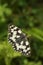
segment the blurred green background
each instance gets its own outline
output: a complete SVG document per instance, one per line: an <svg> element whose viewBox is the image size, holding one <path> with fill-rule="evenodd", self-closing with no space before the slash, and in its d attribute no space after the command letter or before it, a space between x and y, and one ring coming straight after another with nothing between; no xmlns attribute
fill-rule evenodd
<svg viewBox="0 0 43 65"><path fill-rule="evenodd" d="M18 65L16 64L21 65L43 65L43 0L0 0L0 65ZM29 57L24 56L18 52L14 51L15 50L11 47L13 46L9 44L7 39L8 31L8 26L11 22L12 23L16 25L21 28L23 32L27 35L28 39L29 43L30 41L31 51L31 56Z"/></svg>

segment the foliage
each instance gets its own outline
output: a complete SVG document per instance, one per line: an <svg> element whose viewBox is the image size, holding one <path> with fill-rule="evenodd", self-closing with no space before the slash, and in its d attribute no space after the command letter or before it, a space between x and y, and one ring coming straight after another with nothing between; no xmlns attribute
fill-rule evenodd
<svg viewBox="0 0 43 65"><path fill-rule="evenodd" d="M6 17L5 18L5 14L7 16L10 16L12 12L11 11L9 8L6 8L6 4L1 6L0 4L0 23L3 23L7 21Z"/></svg>
<svg viewBox="0 0 43 65"><path fill-rule="evenodd" d="M43 1L41 0L1 0L0 9L0 65L18 65L16 64L21 65L43 65ZM31 49L31 56L29 57L24 56L18 52L14 51L12 47L13 46L9 44L7 39L8 31L8 27L9 23L12 23L16 25L22 29L22 30L27 36L30 43Z"/></svg>

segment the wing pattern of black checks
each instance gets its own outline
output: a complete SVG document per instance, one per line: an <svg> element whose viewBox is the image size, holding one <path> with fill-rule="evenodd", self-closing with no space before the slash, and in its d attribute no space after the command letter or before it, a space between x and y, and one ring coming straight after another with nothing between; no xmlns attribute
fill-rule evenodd
<svg viewBox="0 0 43 65"><path fill-rule="evenodd" d="M18 51L27 56L29 56L31 52L30 44L28 40L27 39L26 35L21 31L21 29L14 25L9 25L8 30L8 40L12 45L13 48L17 51Z"/></svg>

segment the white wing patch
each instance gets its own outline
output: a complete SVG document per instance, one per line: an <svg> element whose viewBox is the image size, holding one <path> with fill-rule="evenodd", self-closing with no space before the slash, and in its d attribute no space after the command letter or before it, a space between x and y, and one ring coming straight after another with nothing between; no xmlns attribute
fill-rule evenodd
<svg viewBox="0 0 43 65"><path fill-rule="evenodd" d="M18 30L18 33L22 33L22 31L20 30Z"/></svg>
<svg viewBox="0 0 43 65"><path fill-rule="evenodd" d="M11 44L12 42L12 46L15 50L20 52L27 56L29 56L31 52L30 45L25 34L23 33L22 33L21 29L20 29L17 27L13 25L10 25L8 29L8 39L10 42Z"/></svg>

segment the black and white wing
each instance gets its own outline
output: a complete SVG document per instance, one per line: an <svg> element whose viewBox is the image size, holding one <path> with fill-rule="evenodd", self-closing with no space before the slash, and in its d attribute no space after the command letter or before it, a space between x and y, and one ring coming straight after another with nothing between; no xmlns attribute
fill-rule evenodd
<svg viewBox="0 0 43 65"><path fill-rule="evenodd" d="M30 44L27 39L26 35L22 32L20 28L19 28L14 25L9 25L8 30L8 39L11 44L12 42L12 46L15 50L20 52L27 56L29 56L31 52L30 45Z"/></svg>

